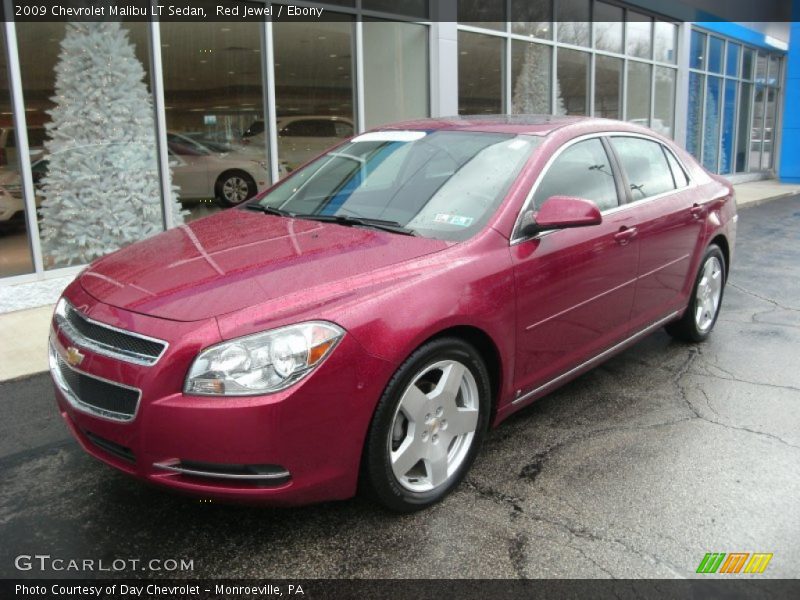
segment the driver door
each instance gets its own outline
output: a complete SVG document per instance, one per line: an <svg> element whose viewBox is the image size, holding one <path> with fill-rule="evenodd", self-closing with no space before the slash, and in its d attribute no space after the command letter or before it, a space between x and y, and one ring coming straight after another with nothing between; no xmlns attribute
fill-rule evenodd
<svg viewBox="0 0 800 600"><path fill-rule="evenodd" d="M631 211L620 210L622 192L618 175L610 160L604 140L596 136L567 145L549 166L536 187L532 201L535 209L554 194L581 197L595 202L603 213L603 222L599 225L545 232L526 240L512 244L511 250L517 294L516 338L517 342L515 380L518 398L533 400L542 386L596 355L625 337L632 309L637 272L639 247Z"/></svg>

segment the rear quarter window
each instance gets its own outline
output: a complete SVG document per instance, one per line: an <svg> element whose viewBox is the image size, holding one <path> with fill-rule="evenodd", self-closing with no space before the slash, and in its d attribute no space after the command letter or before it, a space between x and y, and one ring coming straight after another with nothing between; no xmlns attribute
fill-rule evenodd
<svg viewBox="0 0 800 600"><path fill-rule="evenodd" d="M663 150L668 162L677 188L682 188L688 185L689 181L687 174L674 155L670 150L663 146Z"/></svg>

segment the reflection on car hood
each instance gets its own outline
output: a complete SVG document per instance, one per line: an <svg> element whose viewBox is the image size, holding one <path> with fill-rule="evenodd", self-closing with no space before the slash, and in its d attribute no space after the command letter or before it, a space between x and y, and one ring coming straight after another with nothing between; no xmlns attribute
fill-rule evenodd
<svg viewBox="0 0 800 600"><path fill-rule="evenodd" d="M399 235L370 229L271 216L243 210L231 209L204 219L180 226L141 242L136 243L95 262L79 277L81 286L98 300L117 307L162 318L181 321L193 321L223 314L302 291L319 288L321 294L330 293L331 287L341 288L349 278L444 249L450 244L444 241Z"/></svg>

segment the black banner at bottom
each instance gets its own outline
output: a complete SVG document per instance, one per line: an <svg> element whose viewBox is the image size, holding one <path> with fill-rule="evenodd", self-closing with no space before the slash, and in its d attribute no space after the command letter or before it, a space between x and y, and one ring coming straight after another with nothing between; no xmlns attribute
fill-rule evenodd
<svg viewBox="0 0 800 600"><path fill-rule="evenodd" d="M452 598L460 600L507 598L528 600L540 598L550 600L583 598L648 599L679 599L694 598L706 600L721 599L800 598L800 580L734 579L715 578L686 580L392 580L302 580L185 580L117 580L113 579L83 580L62 579L16 580L0 580L0 598L87 599L91 598L109 600L138 598L215 600L224 599L295 599L310 600L343 599L442 600Z"/></svg>

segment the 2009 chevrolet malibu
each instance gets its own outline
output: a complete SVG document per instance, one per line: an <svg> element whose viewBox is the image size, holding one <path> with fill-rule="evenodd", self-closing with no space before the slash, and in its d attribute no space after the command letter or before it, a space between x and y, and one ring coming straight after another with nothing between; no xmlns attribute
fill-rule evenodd
<svg viewBox="0 0 800 600"><path fill-rule="evenodd" d="M731 185L707 172L672 142L638 126L609 120L538 116L410 121L359 135L323 154L244 205L165 232L96 261L67 288L54 313L50 344L50 364L61 414L84 449L97 458L142 480L193 494L230 500L293 504L351 497L360 485L389 508L402 511L426 507L451 491L470 468L488 428L663 325L677 339L702 342L714 328L733 251L737 216Z"/></svg>

